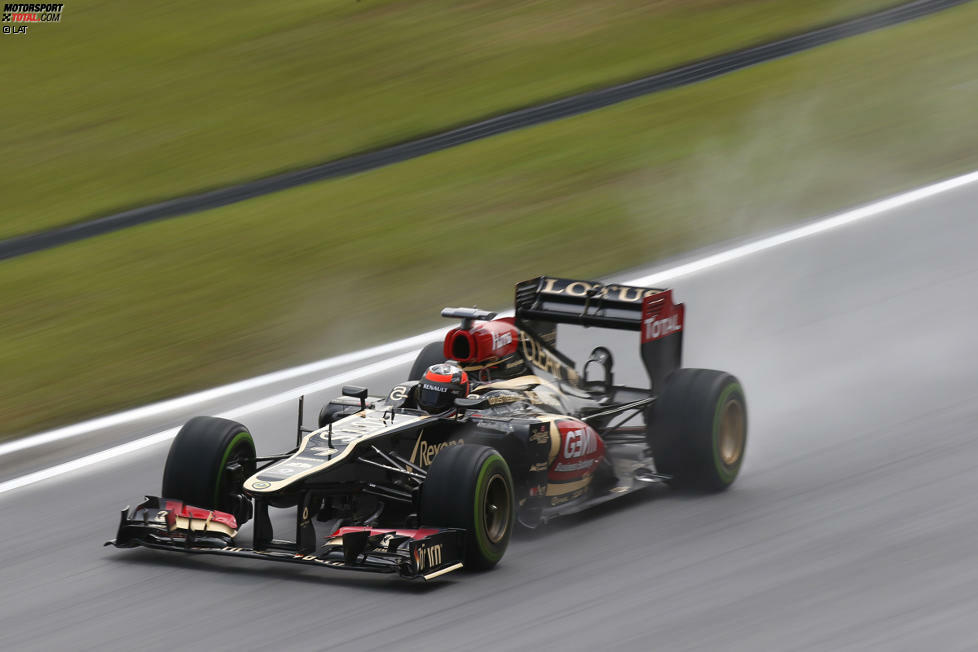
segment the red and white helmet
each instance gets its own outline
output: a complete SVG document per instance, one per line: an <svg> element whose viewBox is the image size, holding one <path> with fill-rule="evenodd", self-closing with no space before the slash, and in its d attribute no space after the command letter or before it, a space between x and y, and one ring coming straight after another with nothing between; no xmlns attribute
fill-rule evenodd
<svg viewBox="0 0 978 652"><path fill-rule="evenodd" d="M430 366L420 380L418 387L418 404L420 408L430 413L440 413L454 407L454 399L467 396L469 392L469 381L467 373L456 365L445 363Z"/></svg>

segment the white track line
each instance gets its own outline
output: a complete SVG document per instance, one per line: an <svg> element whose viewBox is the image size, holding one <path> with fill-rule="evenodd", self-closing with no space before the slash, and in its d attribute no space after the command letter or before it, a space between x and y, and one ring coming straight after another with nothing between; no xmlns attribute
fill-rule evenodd
<svg viewBox="0 0 978 652"><path fill-rule="evenodd" d="M180 428L176 427L76 459L31 473L0 483L0 494L65 474L80 469L105 462L159 444L167 442L175 437ZM295 399L299 396L350 382L364 376L385 371L393 367L413 361L418 352L413 350L406 353L328 378L324 379L239 407L218 415L223 418L234 419Z"/></svg>
<svg viewBox="0 0 978 652"><path fill-rule="evenodd" d="M0 457L19 451L79 436L98 430L125 424L202 404L206 402L304 375L401 351L405 349L416 349L444 335L448 331L447 327L394 342L271 373L211 389L79 423L0 444Z"/></svg>
<svg viewBox="0 0 978 652"><path fill-rule="evenodd" d="M80 435L97 429L118 425L173 410L186 408L214 399L312 372L363 360L411 348L406 353L300 387L236 408L221 415L227 418L239 417L306 394L387 370L412 360L420 347L445 333L448 328L432 331L387 344L281 371L179 398L108 416L0 445L0 455ZM855 223L973 183L978 182L978 170L886 199L696 260L623 282L638 285L655 285L696 273L776 247ZM96 453L0 483L0 494L110 460L173 439L178 429L174 428Z"/></svg>
<svg viewBox="0 0 978 652"><path fill-rule="evenodd" d="M882 214L967 185L978 182L978 171L975 171L851 210L837 215L821 219L803 226L783 232L668 269L626 282L638 285L654 286L658 284L724 264L765 250L819 234Z"/></svg>

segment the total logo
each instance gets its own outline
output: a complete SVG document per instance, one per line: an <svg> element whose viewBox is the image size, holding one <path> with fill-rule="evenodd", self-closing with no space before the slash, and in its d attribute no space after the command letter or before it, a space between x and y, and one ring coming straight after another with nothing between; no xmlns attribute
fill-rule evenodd
<svg viewBox="0 0 978 652"><path fill-rule="evenodd" d="M678 315L674 315L658 320L653 317L650 317L644 320L644 337L646 341L659 339L673 333L681 330L682 328Z"/></svg>

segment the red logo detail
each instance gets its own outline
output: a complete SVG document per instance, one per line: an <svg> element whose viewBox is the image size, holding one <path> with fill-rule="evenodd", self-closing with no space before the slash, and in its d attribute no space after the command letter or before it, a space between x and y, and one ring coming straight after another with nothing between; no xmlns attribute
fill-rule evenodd
<svg viewBox="0 0 978 652"><path fill-rule="evenodd" d="M592 428L583 422L575 420L561 420L556 423L561 439L561 447L557 458L551 467L548 478L551 482L566 482L576 480L591 474L597 467L604 455L605 446L599 434Z"/></svg>
<svg viewBox="0 0 978 652"><path fill-rule="evenodd" d="M684 318L684 304L673 304L672 289L646 297L643 302L642 343L658 340L682 330Z"/></svg>
<svg viewBox="0 0 978 652"><path fill-rule="evenodd" d="M445 358L465 362L489 361L517 353L519 342L519 332L514 325L502 320L495 320L486 322L477 322L470 330L454 329L446 335L444 350Z"/></svg>

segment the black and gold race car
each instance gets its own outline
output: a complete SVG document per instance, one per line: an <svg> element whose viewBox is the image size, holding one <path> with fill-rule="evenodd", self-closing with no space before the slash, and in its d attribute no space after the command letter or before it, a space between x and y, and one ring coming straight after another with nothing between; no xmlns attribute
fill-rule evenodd
<svg viewBox="0 0 978 652"><path fill-rule="evenodd" d="M148 497L138 507L123 510L116 538L107 544L274 560L429 580L460 568L489 569L501 560L517 522L528 528L659 483L711 491L724 490L735 480L743 460L747 435L746 400L738 379L722 371L681 368L684 310L668 290L542 277L517 284L514 317L496 318L496 314L468 308L447 308L441 313L462 323L420 352L407 380L380 397L352 385L321 409L317 430L298 429L296 449L280 455L259 457L248 429L238 422L198 416L187 422L173 441L163 473L162 497ZM636 331L650 386L637 387L615 384L611 351L598 345L580 368L557 348L558 323ZM270 508L295 510L294 537L276 539L269 514ZM250 534L238 532L247 521L253 521ZM463 392L445 392L461 385Z"/></svg>

